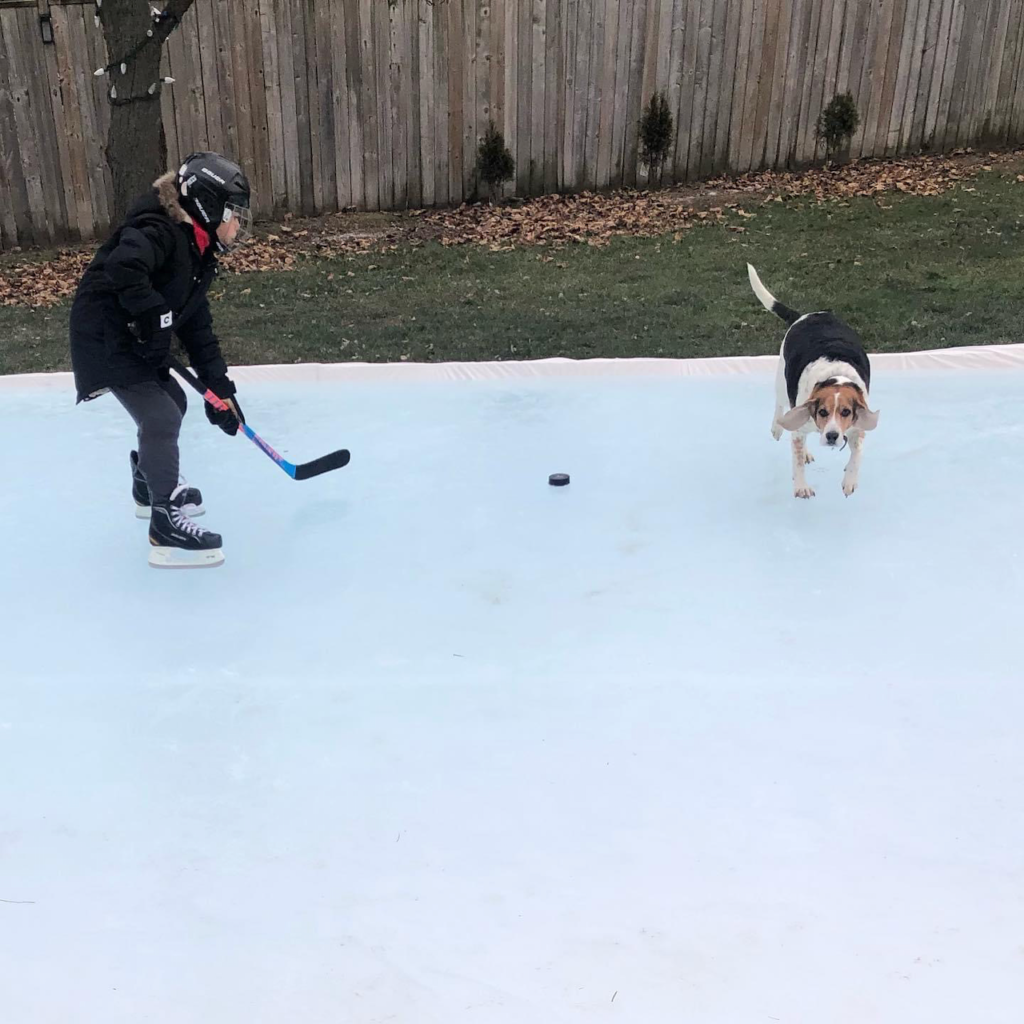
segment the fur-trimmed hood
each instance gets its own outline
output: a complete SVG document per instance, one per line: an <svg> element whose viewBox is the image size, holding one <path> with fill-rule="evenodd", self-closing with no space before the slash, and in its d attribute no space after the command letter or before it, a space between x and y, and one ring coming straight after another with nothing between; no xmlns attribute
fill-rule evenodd
<svg viewBox="0 0 1024 1024"><path fill-rule="evenodd" d="M171 219L177 223L185 224L191 222L191 218L180 204L176 182L177 175L172 170L158 178L153 185L161 205Z"/></svg>

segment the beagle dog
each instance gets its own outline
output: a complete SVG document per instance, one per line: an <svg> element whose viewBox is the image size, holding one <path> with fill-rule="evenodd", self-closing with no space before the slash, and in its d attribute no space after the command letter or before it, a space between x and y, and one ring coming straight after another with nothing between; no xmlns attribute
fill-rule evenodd
<svg viewBox="0 0 1024 1024"><path fill-rule="evenodd" d="M749 280L755 294L765 308L785 321L789 326L782 343L776 381L776 404L770 433L778 441L784 429L792 432L794 495L799 498L811 498L815 494L805 479L805 466L814 459L806 447L805 436L817 429L823 446L834 449L849 443L851 455L843 476L842 490L849 497L857 488L865 434L877 426L879 412L869 410L870 363L860 338L848 325L828 311L802 315L781 303L765 288L753 266L747 264Z"/></svg>

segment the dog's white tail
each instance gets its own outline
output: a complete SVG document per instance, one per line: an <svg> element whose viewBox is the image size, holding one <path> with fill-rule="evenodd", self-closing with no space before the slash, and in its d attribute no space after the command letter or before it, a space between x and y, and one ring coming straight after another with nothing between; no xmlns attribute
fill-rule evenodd
<svg viewBox="0 0 1024 1024"><path fill-rule="evenodd" d="M769 312L773 312L786 322L791 325L799 318L800 314L777 300L767 289L762 282L753 266L748 263L747 267L749 280L754 293L762 304Z"/></svg>

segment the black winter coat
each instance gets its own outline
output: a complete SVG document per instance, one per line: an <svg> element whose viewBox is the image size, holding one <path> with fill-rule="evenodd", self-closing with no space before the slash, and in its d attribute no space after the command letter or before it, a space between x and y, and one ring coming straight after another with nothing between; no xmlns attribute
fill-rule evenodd
<svg viewBox="0 0 1024 1024"><path fill-rule="evenodd" d="M78 401L93 399L111 387L158 380L161 373L142 358L143 344L130 327L141 314L151 310L169 308L174 312L174 332L181 341L197 374L210 387L224 380L228 372L213 330L207 292L218 270L212 246L201 255L185 213L177 201L173 173L160 178L130 209L124 222L98 252L80 282L71 311L70 324L71 351Z"/></svg>

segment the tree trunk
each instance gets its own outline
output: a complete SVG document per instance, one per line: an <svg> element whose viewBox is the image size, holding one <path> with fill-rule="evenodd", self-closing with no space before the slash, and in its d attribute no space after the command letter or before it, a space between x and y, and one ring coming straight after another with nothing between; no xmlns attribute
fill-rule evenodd
<svg viewBox="0 0 1024 1024"><path fill-rule="evenodd" d="M149 4L140 0L104 0L100 12L110 66L106 78L111 114L106 146L106 159L111 172L114 193L112 215L115 222L123 216L133 201L147 189L158 176L166 172L168 156L161 114L160 94L162 89L160 67L163 44L194 0L167 0L162 9L171 16L158 23L152 17Z"/></svg>

